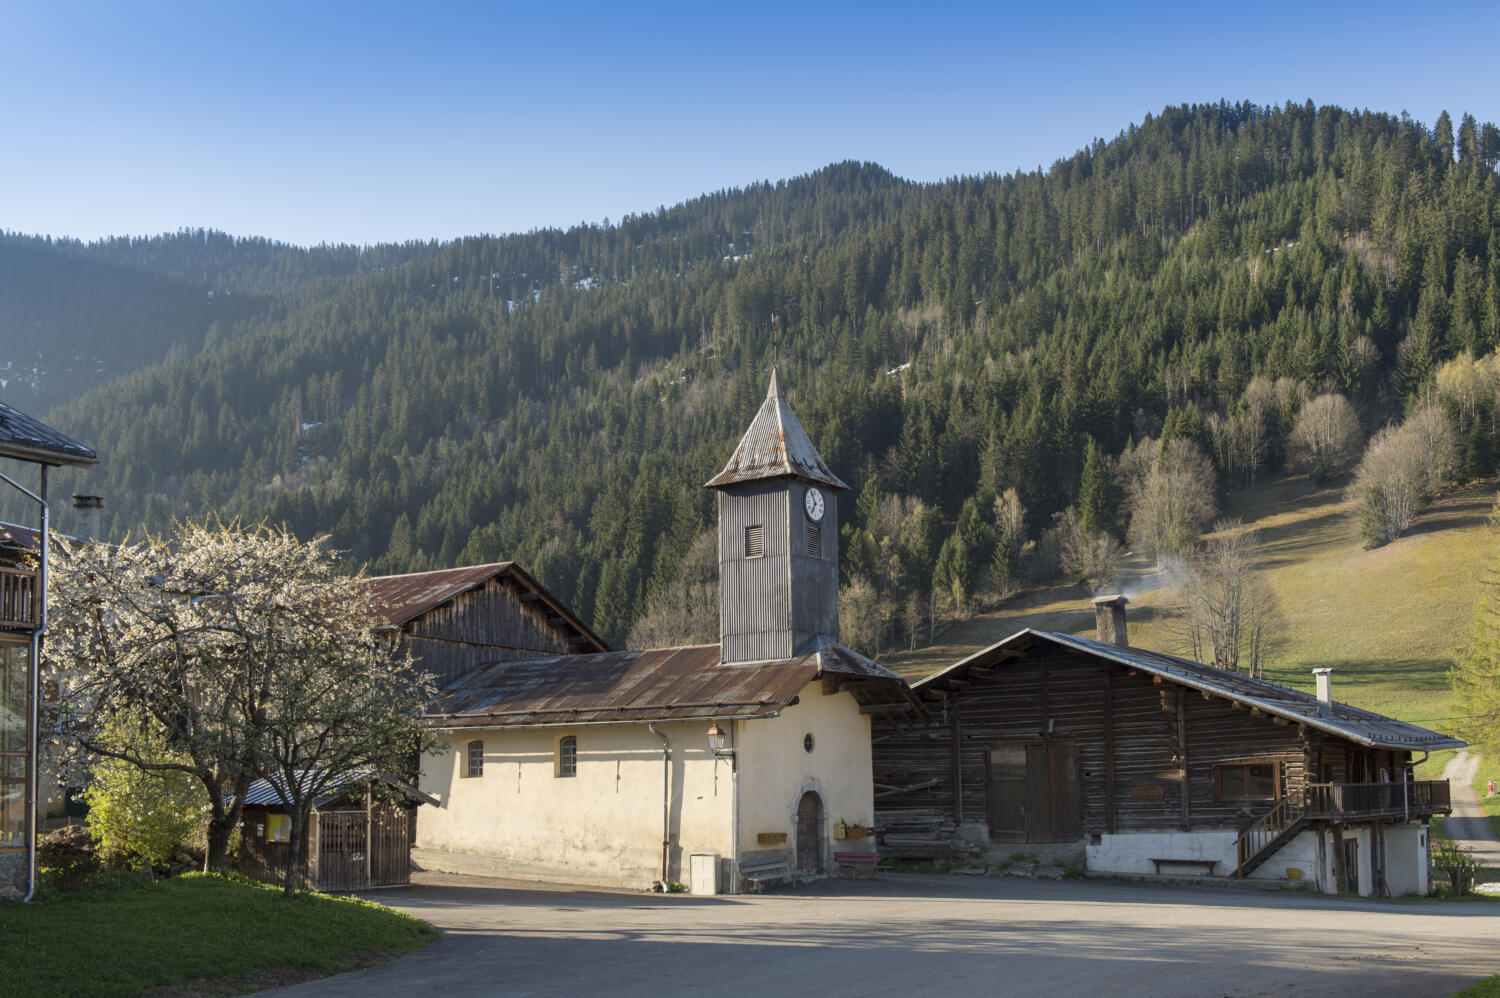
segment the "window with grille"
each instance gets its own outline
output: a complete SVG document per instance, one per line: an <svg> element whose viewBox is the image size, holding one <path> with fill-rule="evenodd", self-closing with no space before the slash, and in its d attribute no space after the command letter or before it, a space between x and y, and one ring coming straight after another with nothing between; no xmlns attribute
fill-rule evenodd
<svg viewBox="0 0 1500 998"><path fill-rule="evenodd" d="M1223 800L1274 800L1280 796L1279 768L1275 762L1248 762L1216 765L1214 769L1216 798Z"/></svg>
<svg viewBox="0 0 1500 998"><path fill-rule="evenodd" d="M466 769L465 776L469 778L483 777L484 744L482 740L476 740L468 743L467 748Z"/></svg>
<svg viewBox="0 0 1500 998"><path fill-rule="evenodd" d="M822 558L821 531L820 526L813 524L806 524L807 553L811 557Z"/></svg>
<svg viewBox="0 0 1500 998"><path fill-rule="evenodd" d="M556 777L572 777L576 775L577 748L577 741L576 736L566 736L559 739L557 748Z"/></svg>
<svg viewBox="0 0 1500 998"><path fill-rule="evenodd" d="M758 558L764 556L764 532L763 525L753 525L745 527L745 557L750 558Z"/></svg>

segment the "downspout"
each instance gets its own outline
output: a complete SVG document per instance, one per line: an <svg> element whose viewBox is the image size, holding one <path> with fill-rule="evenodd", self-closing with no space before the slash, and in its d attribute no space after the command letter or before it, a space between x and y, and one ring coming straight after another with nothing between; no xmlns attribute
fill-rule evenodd
<svg viewBox="0 0 1500 998"><path fill-rule="evenodd" d="M738 893L739 861L739 810L737 722L732 720L729 723L731 747L735 753L731 758L731 826L730 885L726 890Z"/></svg>
<svg viewBox="0 0 1500 998"><path fill-rule="evenodd" d="M648 730L662 739L663 746L663 818L661 875L658 887L662 893L668 892L668 864L670 837L670 756L671 746L668 736L655 728L654 722L648 722Z"/></svg>
<svg viewBox="0 0 1500 998"><path fill-rule="evenodd" d="M1426 762L1430 755L1430 750L1423 750L1423 759L1414 761L1408 761L1405 767L1405 777L1403 781L1403 795L1404 817L1405 822L1410 822L1410 784L1414 776L1414 770L1416 766Z"/></svg>
<svg viewBox="0 0 1500 998"><path fill-rule="evenodd" d="M41 508L40 563L38 575L39 605L37 612L37 626L30 635L28 674L29 691L28 702L27 833L28 888L21 903L31 902L37 889L36 828L38 771L39 701L40 695L39 672L39 650L47 625L47 577L50 525L49 508L46 500L48 465L41 464L40 496L0 472L0 478L37 503Z"/></svg>

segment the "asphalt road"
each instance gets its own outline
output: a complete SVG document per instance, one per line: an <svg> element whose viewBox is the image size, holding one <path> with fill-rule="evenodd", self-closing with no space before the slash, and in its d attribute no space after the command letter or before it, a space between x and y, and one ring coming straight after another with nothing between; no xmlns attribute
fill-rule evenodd
<svg viewBox="0 0 1500 998"><path fill-rule="evenodd" d="M429 874L421 885L371 896L424 918L443 930L442 939L407 957L378 967L272 991L288 998L384 995L452 997L503 995L743 996L1004 995L1242 996L1267 995L1444 996L1500 969L1500 904L1485 902L1373 902L1260 890L1132 883L896 874L875 882L830 880L759 896L703 898L616 893Z"/></svg>

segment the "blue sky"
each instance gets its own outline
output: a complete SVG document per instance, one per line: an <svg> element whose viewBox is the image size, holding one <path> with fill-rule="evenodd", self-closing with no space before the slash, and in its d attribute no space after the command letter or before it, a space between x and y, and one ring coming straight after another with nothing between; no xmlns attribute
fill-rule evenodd
<svg viewBox="0 0 1500 998"><path fill-rule="evenodd" d="M1303 100L1411 114L1430 125L1442 109L1500 123L1500 93L1492 42L1500 33L1500 3L1449 4L1428 12L1413 4L1099 4L805 3L691 4L236 3L0 2L0 229L90 238L204 226L302 244L438 238L603 220L762 179L782 179L843 159L871 160L915 181L1043 166L1170 104L1245 99L1264 104Z"/></svg>

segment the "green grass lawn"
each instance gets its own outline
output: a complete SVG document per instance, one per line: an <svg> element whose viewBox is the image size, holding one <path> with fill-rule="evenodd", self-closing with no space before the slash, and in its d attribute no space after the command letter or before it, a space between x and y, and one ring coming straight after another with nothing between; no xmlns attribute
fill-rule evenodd
<svg viewBox="0 0 1500 998"><path fill-rule="evenodd" d="M1284 478L1230 498L1224 514L1239 517L1259 532L1262 544L1259 566L1279 599L1282 621L1269 652L1265 675L1273 681L1312 691L1311 668L1333 665L1334 696L1342 701L1443 730L1449 720L1448 672L1453 648L1465 637L1487 560L1495 544L1485 525L1495 496L1494 482L1480 483L1443 498L1419 518L1412 530L1392 544L1371 549L1359 538L1357 513L1337 489L1319 489L1306 478ZM1092 635L1094 618L1088 595L1071 585L1054 584L1026 591L996 610L949 627L934 646L882 656L881 660L913 681L1026 627ZM1181 654L1189 651L1172 624L1174 596L1153 564L1137 558L1127 564L1125 582L1130 592L1129 630L1132 645ZM1448 754L1436 755L1421 775L1437 776Z"/></svg>
<svg viewBox="0 0 1500 998"><path fill-rule="evenodd" d="M306 893L288 902L276 887L206 875L188 875L143 886L68 894L53 893L30 905L0 902L0 995L99 998L140 995L158 986L193 979L230 980L230 990L212 990L216 994L233 994L378 962L425 944L437 936L433 927L403 913L355 898Z"/></svg>

